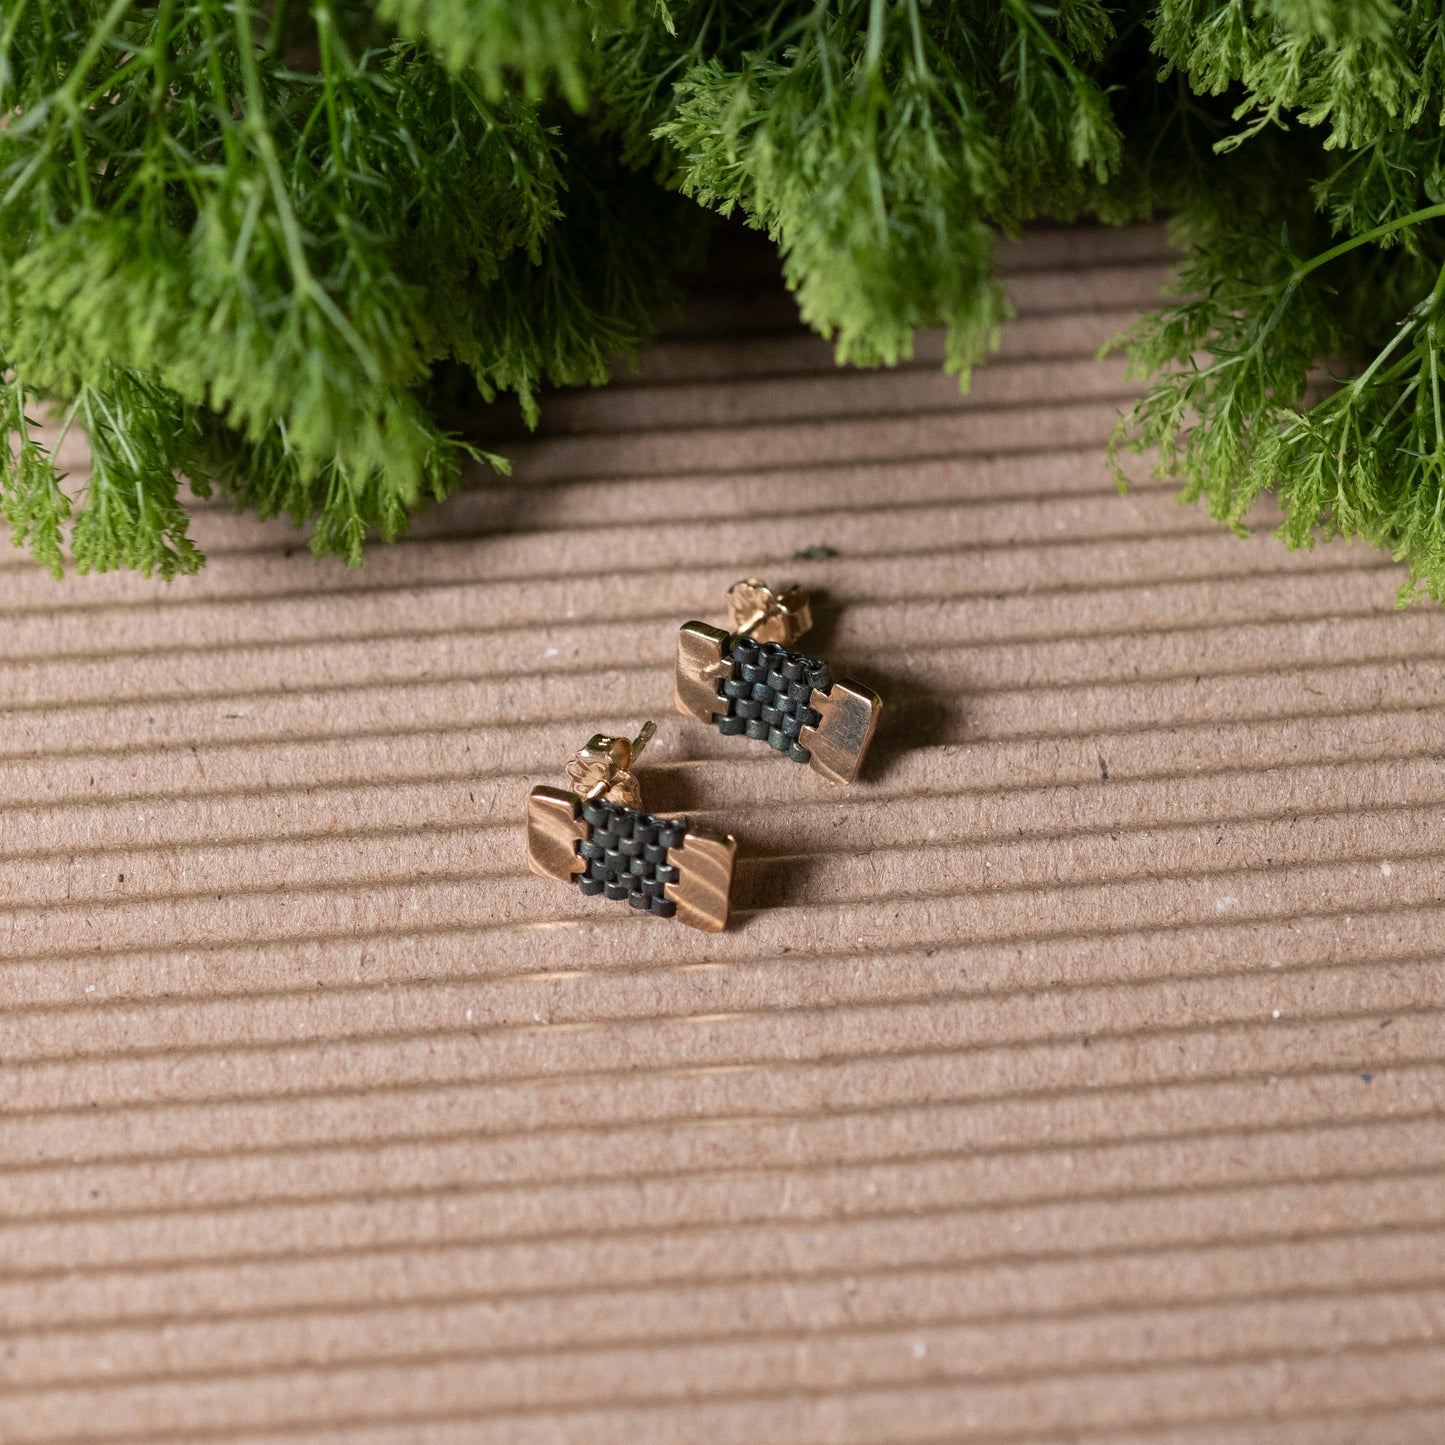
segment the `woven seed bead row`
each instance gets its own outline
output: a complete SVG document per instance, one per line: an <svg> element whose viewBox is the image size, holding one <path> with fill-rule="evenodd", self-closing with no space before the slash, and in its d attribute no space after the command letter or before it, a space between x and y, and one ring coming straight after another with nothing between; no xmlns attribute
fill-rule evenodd
<svg viewBox="0 0 1445 1445"><path fill-rule="evenodd" d="M731 647L732 676L719 684L718 697L726 706L726 713L716 719L718 730L725 735L743 735L760 740L799 763L808 763L812 753L797 741L803 727L818 726L821 717L807 704L815 688L826 694L833 685L827 663L787 651L777 642L759 643L747 638L734 638Z"/></svg>
<svg viewBox="0 0 1445 1445"><path fill-rule="evenodd" d="M574 877L584 895L602 894L613 900L625 899L633 906L667 919L675 916L677 904L663 895L667 883L679 880L679 869L668 862L668 849L682 844L686 831L686 821L663 819L598 798L583 805L582 815L591 830L577 850L587 862L586 870Z"/></svg>

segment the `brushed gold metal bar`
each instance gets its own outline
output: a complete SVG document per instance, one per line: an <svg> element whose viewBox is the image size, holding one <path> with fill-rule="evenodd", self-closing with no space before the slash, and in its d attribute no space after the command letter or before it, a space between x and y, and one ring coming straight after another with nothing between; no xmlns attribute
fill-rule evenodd
<svg viewBox="0 0 1445 1445"><path fill-rule="evenodd" d="M529 869L538 875L566 881L585 869L587 863L578 853L578 844L588 836L588 826L581 816L581 803L575 793L540 785L531 790L528 798L527 819L527 858Z"/></svg>
<svg viewBox="0 0 1445 1445"><path fill-rule="evenodd" d="M717 715L726 711L726 706L718 697L717 684L731 676L732 664L728 657L730 634L700 621L691 621L679 630L675 680L675 700L678 710L704 723L711 723Z"/></svg>
<svg viewBox="0 0 1445 1445"><path fill-rule="evenodd" d="M809 767L836 783L847 784L856 780L882 711L882 700L876 693L851 680L836 681L828 694L814 690L808 705L821 716L817 727L802 727L797 741L812 754Z"/></svg>
<svg viewBox="0 0 1445 1445"><path fill-rule="evenodd" d="M668 861L680 871L678 880L665 885L664 896L676 904L678 921L704 931L722 931L727 925L733 869L736 852L736 839L730 835L688 830L681 844L669 850Z"/></svg>

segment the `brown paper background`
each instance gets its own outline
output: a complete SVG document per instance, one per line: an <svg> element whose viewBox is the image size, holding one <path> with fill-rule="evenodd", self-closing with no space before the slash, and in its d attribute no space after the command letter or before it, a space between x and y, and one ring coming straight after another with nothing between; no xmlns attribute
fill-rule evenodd
<svg viewBox="0 0 1445 1445"><path fill-rule="evenodd" d="M1400 570L1377 552L1333 546L1293 558L1266 535L1240 542L1154 482L1117 496L1102 448L1128 386L1096 348L1154 296L1167 264L1159 230L1039 232L1003 254L1018 316L967 398L938 370L936 341L896 372L842 372L802 330L758 247L734 242L637 378L554 399L509 482L480 482L356 572L312 561L290 530L207 508L196 528L210 565L169 588L125 576L50 581L15 553L0 562L0 1440L474 1442L753 1445L1011 1440L1324 1445L1445 1440L1445 611L1393 608ZM670 655L681 620L721 620L722 589L748 572L815 588L820 622L808 645L889 701L870 767L852 790L671 714ZM649 715L662 725L641 773L649 802L742 839L732 930L707 937L529 876L523 865L522 800L594 730L628 731Z"/></svg>

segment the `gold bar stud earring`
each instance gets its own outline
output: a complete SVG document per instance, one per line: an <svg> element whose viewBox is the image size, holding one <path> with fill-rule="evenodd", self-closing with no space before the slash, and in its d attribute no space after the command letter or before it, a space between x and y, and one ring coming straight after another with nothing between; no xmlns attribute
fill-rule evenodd
<svg viewBox="0 0 1445 1445"><path fill-rule="evenodd" d="M634 741L597 734L567 763L568 790L538 785L529 794L527 814L527 860L534 874L575 883L582 893L627 901L632 907L706 931L721 931L727 924L736 842L731 835L692 830L685 819L663 819L642 811L641 791L631 768L656 730L648 721Z"/></svg>
<svg viewBox="0 0 1445 1445"><path fill-rule="evenodd" d="M833 681L827 663L787 650L812 626L808 595L794 586L776 593L756 578L735 583L726 595L733 624L731 633L697 620L683 624L678 637L675 691L677 710L701 722L714 723L723 735L742 735L759 740L837 783L851 783L857 778L883 705L876 692L850 680Z"/></svg>

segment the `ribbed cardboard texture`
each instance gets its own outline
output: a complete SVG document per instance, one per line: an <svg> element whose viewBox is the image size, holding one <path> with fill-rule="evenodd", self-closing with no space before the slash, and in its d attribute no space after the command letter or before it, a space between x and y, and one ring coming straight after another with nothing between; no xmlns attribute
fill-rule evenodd
<svg viewBox="0 0 1445 1445"><path fill-rule="evenodd" d="M195 529L209 566L170 588L125 576L52 581L14 555L0 582L0 1440L852 1445L991 1440L1336 1445L1445 1439L1445 611L1393 608L1400 571L1377 552L1333 546L1291 558L1266 534L1241 542L1146 478L1118 496L1103 445L1132 388L1097 348L1154 297L1168 265L1160 231L1032 234L1001 257L1018 314L968 397L939 372L936 338L896 372L843 372L799 326L762 250L734 241L635 378L551 400L510 481L482 478L356 572L310 559L293 532L207 506ZM671 713L671 655L679 622L723 619L723 590L746 574L811 587L819 624L803 645L884 695L888 709L862 782L845 792L769 752ZM648 716L662 725L639 770L649 805L740 838L733 927L703 936L526 873L523 802L594 731L632 732Z"/></svg>

